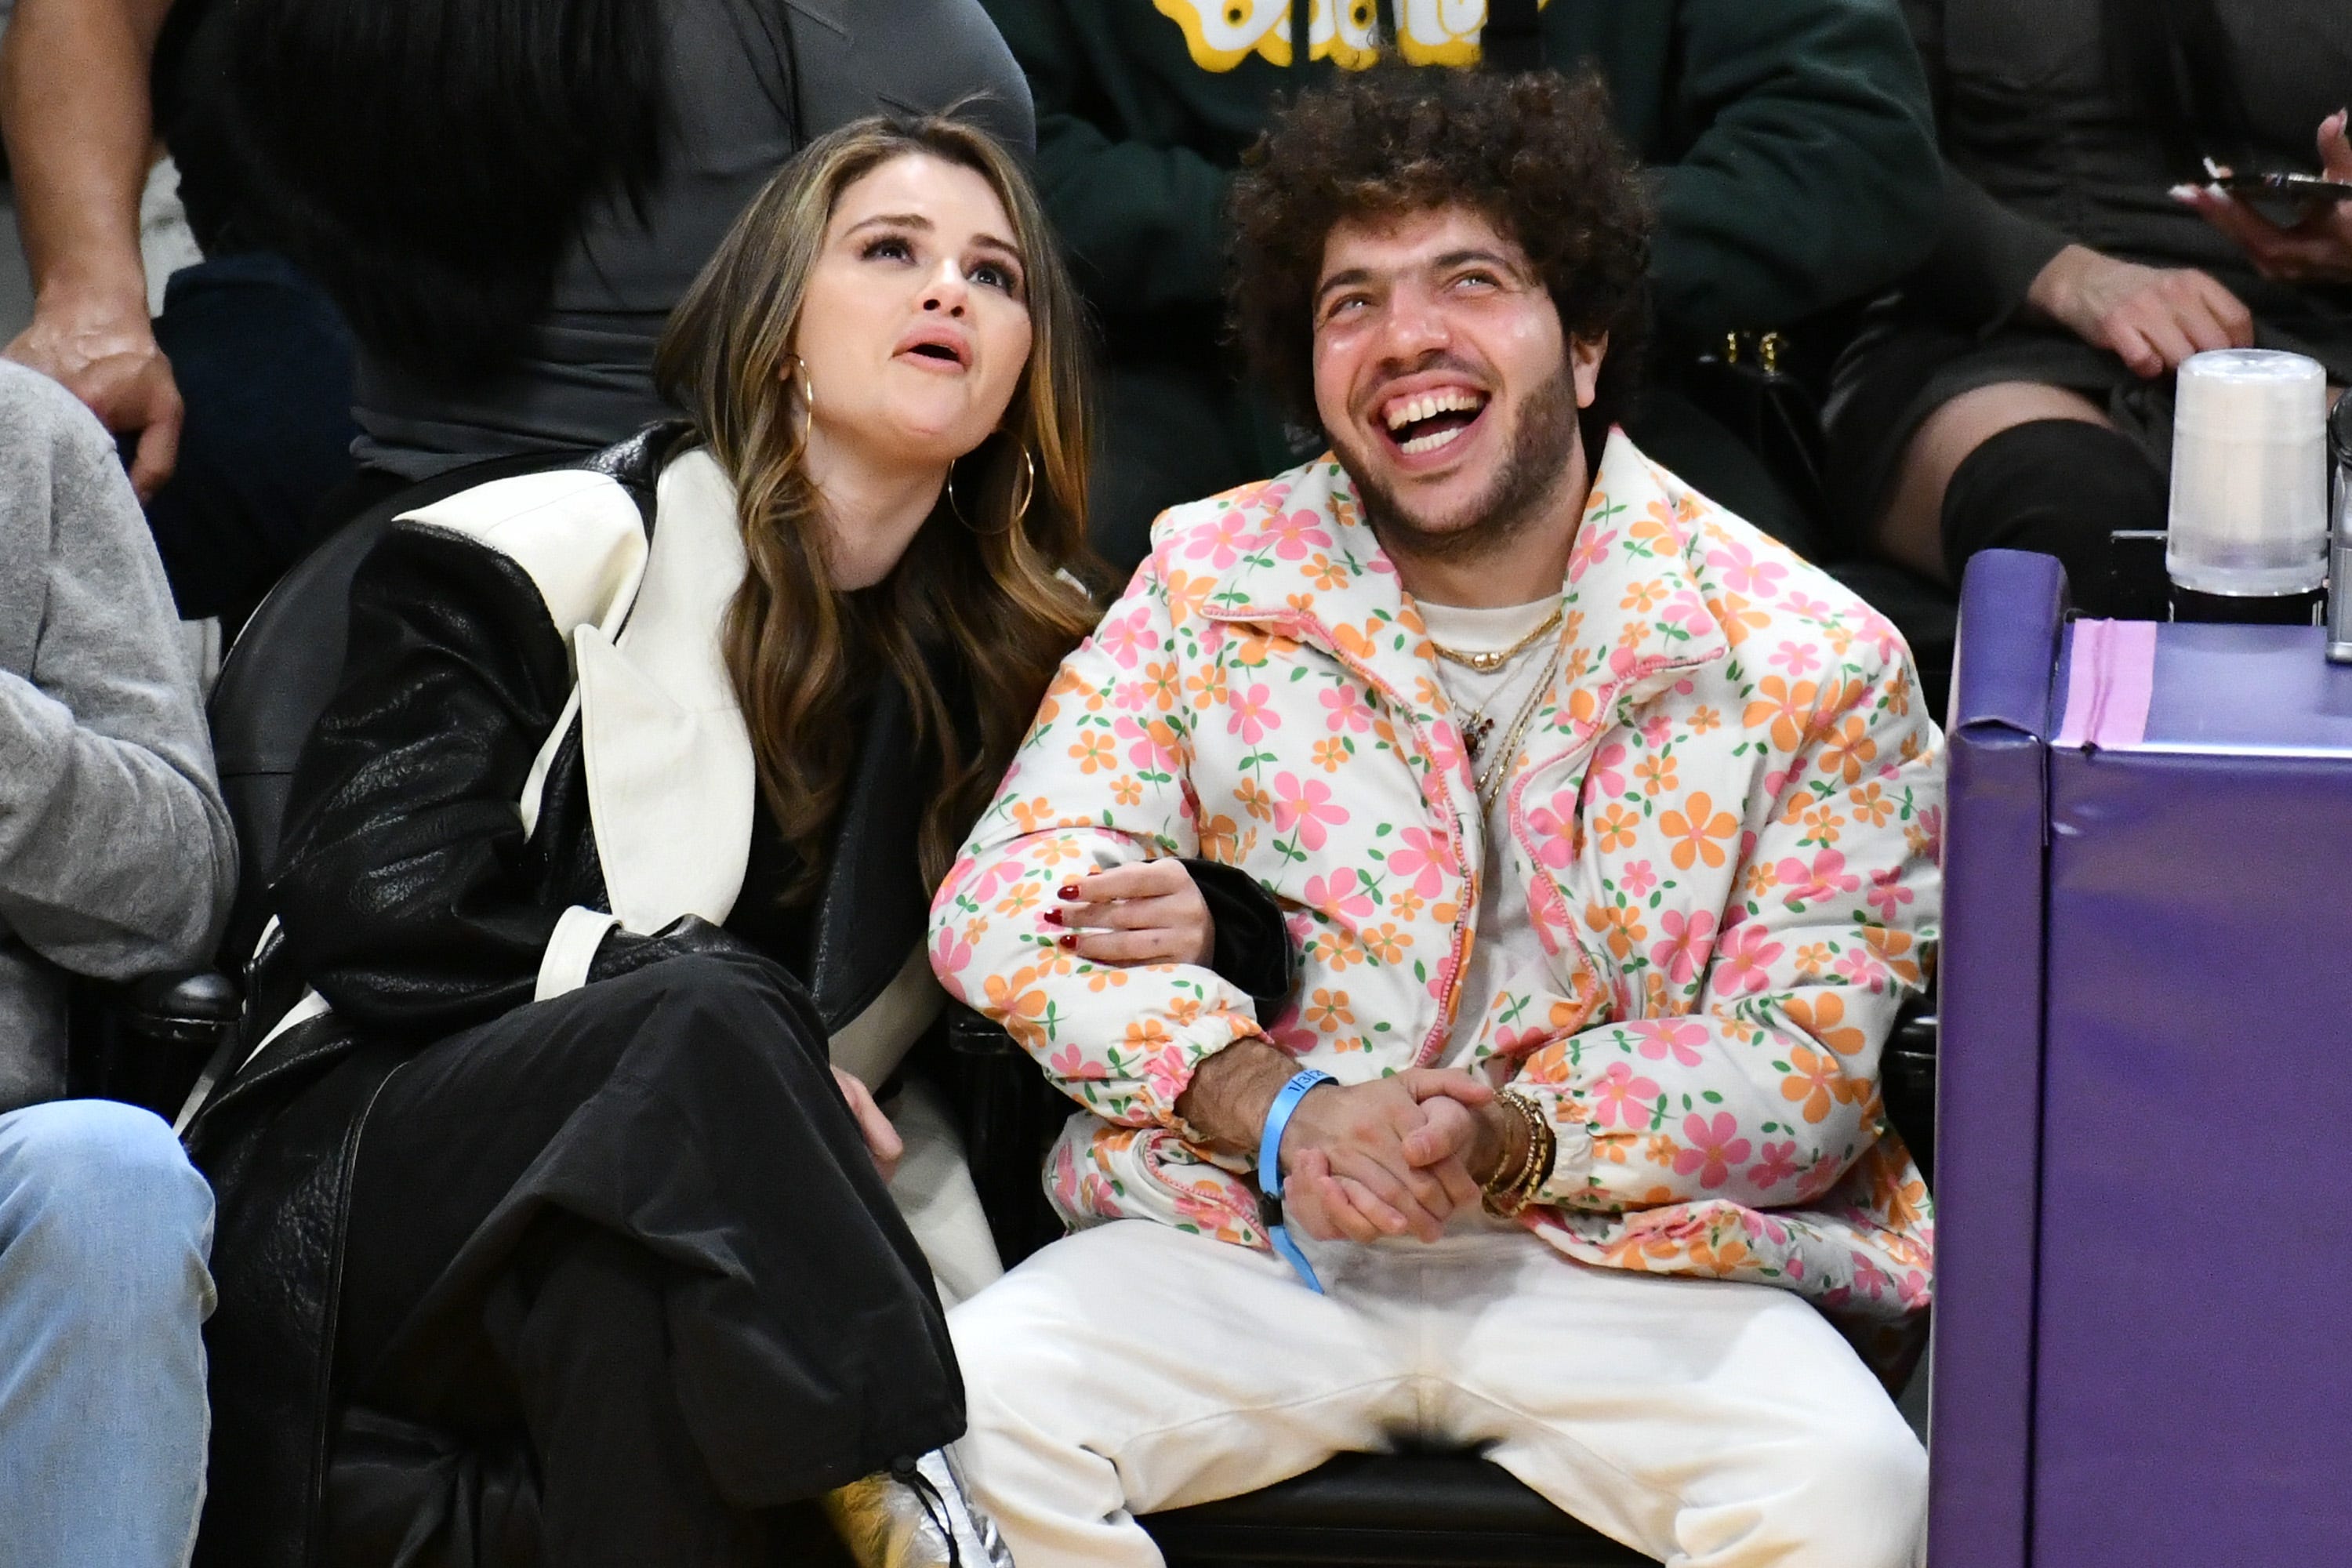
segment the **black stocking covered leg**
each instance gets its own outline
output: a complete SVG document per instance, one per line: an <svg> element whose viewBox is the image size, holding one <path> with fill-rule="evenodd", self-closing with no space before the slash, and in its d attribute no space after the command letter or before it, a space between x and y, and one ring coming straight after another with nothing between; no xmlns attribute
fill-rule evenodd
<svg viewBox="0 0 2352 1568"><path fill-rule="evenodd" d="M2111 533L2117 530L2161 530L2167 525L2167 478L2137 444L2114 429L2078 419L2042 419L2011 426L1981 442L1955 469L1945 493L1941 516L1942 544L1951 580L1958 584L1969 557L1986 548L2009 548L2052 554L2064 564L2074 604L2093 616L2108 613Z"/></svg>

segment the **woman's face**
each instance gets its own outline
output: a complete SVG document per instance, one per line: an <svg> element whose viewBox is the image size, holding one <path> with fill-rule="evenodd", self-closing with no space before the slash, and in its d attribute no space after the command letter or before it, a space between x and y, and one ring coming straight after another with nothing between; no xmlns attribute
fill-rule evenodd
<svg viewBox="0 0 2352 1568"><path fill-rule="evenodd" d="M854 452L866 464L936 470L979 446L1001 423L1028 360L1032 339L1024 264L1008 216L988 182L976 172L927 154L908 153L876 168L845 188L836 200L800 315L795 345L814 397L815 440Z"/></svg>

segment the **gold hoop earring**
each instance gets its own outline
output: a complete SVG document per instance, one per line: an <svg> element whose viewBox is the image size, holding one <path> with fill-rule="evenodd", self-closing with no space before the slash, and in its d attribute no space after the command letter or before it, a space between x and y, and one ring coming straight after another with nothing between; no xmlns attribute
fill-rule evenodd
<svg viewBox="0 0 2352 1568"><path fill-rule="evenodd" d="M799 445L805 449L813 425L815 402L813 384L804 361L795 353L785 356L791 367L787 379L800 398L803 412L798 433Z"/></svg>
<svg viewBox="0 0 2352 1568"><path fill-rule="evenodd" d="M1021 522L1030 504L1034 487L1034 463L1024 444L1021 448L1024 465L1020 501L1006 522L995 528L984 529L973 523L962 511L954 489L955 469L960 458L952 461L943 488L952 513L966 529L976 537L988 538L1000 537L1013 531Z"/></svg>
<svg viewBox="0 0 2352 1568"><path fill-rule="evenodd" d="M1034 499L1036 481L1034 463L1029 447L1023 441L1020 450L1024 467L1018 501L1015 505L1010 527L1016 527L1024 521Z"/></svg>

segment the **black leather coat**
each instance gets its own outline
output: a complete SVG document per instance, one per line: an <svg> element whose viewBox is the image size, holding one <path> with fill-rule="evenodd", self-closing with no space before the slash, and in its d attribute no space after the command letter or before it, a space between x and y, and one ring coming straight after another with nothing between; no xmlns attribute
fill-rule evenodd
<svg viewBox="0 0 2352 1568"><path fill-rule="evenodd" d="M210 1495L196 1561L206 1568L297 1568L387 1562L422 1509L466 1514L415 1567L528 1564L529 1456L483 1450L343 1403L333 1386L336 1289L355 1155L373 1097L395 1066L417 1047L530 1002L550 936L567 907L607 908L576 721L551 759L534 828L525 833L514 802L572 690L568 650L534 582L515 562L472 539L425 525L393 523L352 580L344 676L297 765L271 896L283 927L257 964L248 1021L257 1038L309 984L334 1011L284 1031L220 1085L189 1129L189 1149L218 1196L215 1274L220 1304L206 1331L215 1382ZM922 935L927 902L914 852L926 796L903 695L887 682L869 704L855 775L801 952L786 955L825 1031L838 1030L879 994ZM1217 920L1219 970L1268 1000L1288 992L1292 960L1277 906L1245 876L1203 863L1193 868ZM690 918L655 936L612 931L598 949L592 979L679 953L741 946L730 932ZM684 432L659 426L585 462L623 485L652 533L656 477Z"/></svg>

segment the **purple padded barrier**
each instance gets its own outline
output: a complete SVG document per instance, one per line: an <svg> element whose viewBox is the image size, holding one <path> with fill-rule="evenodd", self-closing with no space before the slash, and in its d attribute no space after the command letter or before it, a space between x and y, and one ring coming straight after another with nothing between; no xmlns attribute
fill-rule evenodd
<svg viewBox="0 0 2352 1568"><path fill-rule="evenodd" d="M2051 752L2048 966L2032 1533L2035 1568L2178 1568L2352 1562L2352 963L2347 963L2347 871L2352 871L2352 670L2326 666L2317 628L2169 625L2158 628L2148 724L2137 744ZM1979 1373L1955 1367L1937 1403ZM1958 1228L1947 1205L1942 1236L1948 1261ZM1990 1558L1938 1556L1963 1568Z"/></svg>
<svg viewBox="0 0 2352 1568"><path fill-rule="evenodd" d="M2028 1562L2040 1115L2042 919L2041 873L2047 834L2044 738L2055 731L2050 686L2059 656L2065 582L2056 561L2046 556L1996 550L1974 557L1965 576L1949 739L1950 771L1937 1085L1937 1275L1933 1376L1930 1562L1957 1568L2025 1568Z"/></svg>

